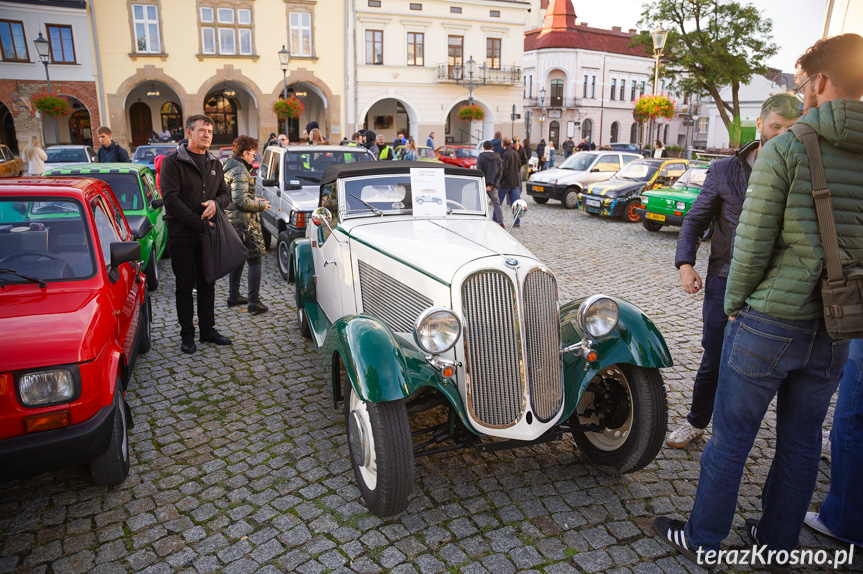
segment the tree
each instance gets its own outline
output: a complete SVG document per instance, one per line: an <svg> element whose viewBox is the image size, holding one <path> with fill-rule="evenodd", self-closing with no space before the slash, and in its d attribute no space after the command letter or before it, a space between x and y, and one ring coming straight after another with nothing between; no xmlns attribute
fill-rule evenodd
<svg viewBox="0 0 863 574"><path fill-rule="evenodd" d="M653 0L652 4L644 4L638 27L649 28L633 38L632 45L642 45L650 52L653 47L650 32L660 21L669 31L663 58L667 65L659 73L668 78L681 92L710 95L716 103L721 118L729 133L731 147L740 146L740 112L739 91L741 84L748 84L754 74L764 74L767 70L765 60L777 53L777 47L772 41L772 21L765 17L751 4L744 5L734 0ZM730 86L731 95L730 102L720 96L720 90Z"/></svg>

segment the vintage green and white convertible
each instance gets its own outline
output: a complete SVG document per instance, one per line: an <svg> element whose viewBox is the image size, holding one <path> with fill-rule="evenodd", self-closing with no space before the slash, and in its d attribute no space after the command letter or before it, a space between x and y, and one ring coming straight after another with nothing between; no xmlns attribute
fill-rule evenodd
<svg viewBox="0 0 863 574"><path fill-rule="evenodd" d="M600 294L560 304L556 277L541 261L489 217L485 182L480 171L418 162L371 162L331 167L322 177L319 206L304 237L292 243L289 280L294 282L299 329L321 349L335 405L342 399L351 460L364 501L380 517L404 511L414 484L414 457L460 448L475 448L481 452L525 446L558 439L568 432L585 456L608 473L630 473L652 462L666 433L666 395L659 368L672 366L670 353L655 324L630 302ZM447 421L412 432L408 416L441 405L447 406Z"/></svg>

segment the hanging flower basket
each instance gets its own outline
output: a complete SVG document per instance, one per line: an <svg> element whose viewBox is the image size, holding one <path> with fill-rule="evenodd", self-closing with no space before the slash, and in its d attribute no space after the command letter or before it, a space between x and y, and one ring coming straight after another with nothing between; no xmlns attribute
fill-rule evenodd
<svg viewBox="0 0 863 574"><path fill-rule="evenodd" d="M674 101L663 95L644 95L637 99L633 113L633 117L643 122L652 119L662 118L671 119L675 117Z"/></svg>
<svg viewBox="0 0 863 574"><path fill-rule="evenodd" d="M71 104L64 98L51 95L36 96L32 101L34 107L42 113L51 117L57 117L67 115L71 110Z"/></svg>
<svg viewBox="0 0 863 574"><path fill-rule="evenodd" d="M469 105L460 107L458 111L458 116L461 121L471 121L475 120L480 121L484 119L485 113L483 109L478 104Z"/></svg>
<svg viewBox="0 0 863 574"><path fill-rule="evenodd" d="M278 99L273 105L273 110L280 119L294 119L299 117L303 112L305 108L303 104L296 96L292 95L286 99Z"/></svg>

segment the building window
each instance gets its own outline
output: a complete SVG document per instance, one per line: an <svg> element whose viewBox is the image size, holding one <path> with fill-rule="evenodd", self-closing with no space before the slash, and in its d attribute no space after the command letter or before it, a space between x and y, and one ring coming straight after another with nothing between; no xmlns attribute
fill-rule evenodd
<svg viewBox="0 0 863 574"><path fill-rule="evenodd" d="M500 18L500 11L498 10L490 10L490 14L489 12L490 17L496 18Z"/></svg>
<svg viewBox="0 0 863 574"><path fill-rule="evenodd" d="M625 79L621 79L620 84L620 98L619 96L620 101L624 101L625 97L625 89L626 81Z"/></svg>
<svg viewBox="0 0 863 574"><path fill-rule="evenodd" d="M175 103L171 102L167 102L162 105L160 112L162 129L172 132L177 129L183 127L182 116L179 106Z"/></svg>
<svg viewBox="0 0 863 574"><path fill-rule="evenodd" d="M308 57L312 57L312 36L311 13L298 13L292 12L290 15L290 30L291 52L292 56Z"/></svg>
<svg viewBox="0 0 863 574"><path fill-rule="evenodd" d="M462 8L460 7L450 7L450 13L457 14L461 14L462 12Z"/></svg>
<svg viewBox="0 0 863 574"><path fill-rule="evenodd" d="M420 3L410 3L409 8L410 6L410 10L419 11L423 10L422 9L422 4Z"/></svg>
<svg viewBox="0 0 863 574"><path fill-rule="evenodd" d="M74 43L73 39L71 26L50 24L46 25L48 38L50 45L51 62L56 64L69 63L75 63Z"/></svg>
<svg viewBox="0 0 863 574"><path fill-rule="evenodd" d="M639 88L640 96L644 96L645 94L646 81L641 81L640 84Z"/></svg>
<svg viewBox="0 0 863 574"><path fill-rule="evenodd" d="M383 65L383 30L366 30L366 64Z"/></svg>
<svg viewBox="0 0 863 574"><path fill-rule="evenodd" d="M564 81L560 79L556 79L551 81L551 94L550 105L553 106L558 106L558 107L563 105L563 101Z"/></svg>
<svg viewBox="0 0 863 574"><path fill-rule="evenodd" d="M408 32L407 35L407 65L412 66L424 66L424 33Z"/></svg>
<svg viewBox="0 0 863 574"><path fill-rule="evenodd" d="M464 36L454 36L450 35L448 38L448 77L453 78L453 68L457 65L463 65L463 52Z"/></svg>
<svg viewBox="0 0 863 574"><path fill-rule="evenodd" d="M615 100L616 98L616 88L617 80L613 78L611 81L610 96L610 100Z"/></svg>
<svg viewBox="0 0 863 574"><path fill-rule="evenodd" d="M592 143L592 122L590 119L586 119L582 124L582 137L587 139L589 143Z"/></svg>
<svg viewBox="0 0 863 574"><path fill-rule="evenodd" d="M202 54L237 55L254 55L254 50L252 32L252 17L251 10L244 9L201 7L199 13L201 27L202 47Z"/></svg>
<svg viewBox="0 0 863 574"><path fill-rule="evenodd" d="M368 0L368 6L371 7L376 8L380 8L381 6L381 0Z"/></svg>
<svg viewBox="0 0 863 574"><path fill-rule="evenodd" d="M630 135L630 139L629 143L637 143L638 134L638 130L639 124L635 121L631 126Z"/></svg>
<svg viewBox="0 0 863 574"><path fill-rule="evenodd" d="M0 40L2 40L2 57L3 61L10 61L29 62L29 58L26 40L22 22L18 21L0 20Z"/></svg>
<svg viewBox="0 0 863 574"><path fill-rule="evenodd" d="M584 76L583 93L583 98L587 98L588 94L588 91L589 77L586 73Z"/></svg>
<svg viewBox="0 0 863 574"><path fill-rule="evenodd" d="M709 117L704 117L699 118L698 122L697 133L704 133L708 132L709 124Z"/></svg>
<svg viewBox="0 0 863 574"><path fill-rule="evenodd" d="M611 128L611 143L617 143L619 136L619 131L620 127L618 122L613 122Z"/></svg>
<svg viewBox="0 0 863 574"><path fill-rule="evenodd" d="M593 99L597 98L596 97L596 75L592 75L591 80L591 93L590 97Z"/></svg>
<svg viewBox="0 0 863 574"><path fill-rule="evenodd" d="M636 97L637 83L636 81L633 81L631 85L631 100L635 102Z"/></svg>
<svg viewBox="0 0 863 574"><path fill-rule="evenodd" d="M133 5L133 22L135 31L136 49L137 53L161 53L161 48L157 6L153 5Z"/></svg>
<svg viewBox="0 0 863 574"><path fill-rule="evenodd" d="M487 38L487 47L486 64L489 69L500 69L501 61L501 46L502 40L499 38Z"/></svg>

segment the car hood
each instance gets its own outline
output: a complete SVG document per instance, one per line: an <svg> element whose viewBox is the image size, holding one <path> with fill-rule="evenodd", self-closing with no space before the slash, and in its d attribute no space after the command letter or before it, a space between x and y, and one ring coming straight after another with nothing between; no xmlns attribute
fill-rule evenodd
<svg viewBox="0 0 863 574"><path fill-rule="evenodd" d="M596 183L587 187L586 192L592 195L596 195L614 198L632 191L645 188L646 182L639 182L615 180L609 180L604 182Z"/></svg>
<svg viewBox="0 0 863 574"><path fill-rule="evenodd" d="M78 363L92 360L103 346L114 327L113 304L103 295L99 295L91 289L66 289L58 292L52 284L45 290L40 290L36 285L9 285L0 292L0 348L2 352L2 370L9 371L63 364Z"/></svg>
<svg viewBox="0 0 863 574"><path fill-rule="evenodd" d="M685 201L689 202L693 201L700 191L698 188L664 188L645 192L643 196L658 199L668 199L678 201Z"/></svg>
<svg viewBox="0 0 863 574"><path fill-rule="evenodd" d="M354 226L350 231L351 237L410 266L450 283L456 271L464 265L477 259L494 255L536 258L529 250L497 224L488 220L468 217L469 218L426 219L391 221L374 220Z"/></svg>
<svg viewBox="0 0 863 574"><path fill-rule="evenodd" d="M282 197L295 211L312 211L319 206L320 190L319 185L314 185L303 185L301 189L290 189L286 190L282 193Z"/></svg>
<svg viewBox="0 0 863 574"><path fill-rule="evenodd" d="M530 179L531 182L548 183L554 183L557 179L559 184L582 181L588 172L581 171L577 171L566 169L552 168L534 174Z"/></svg>

